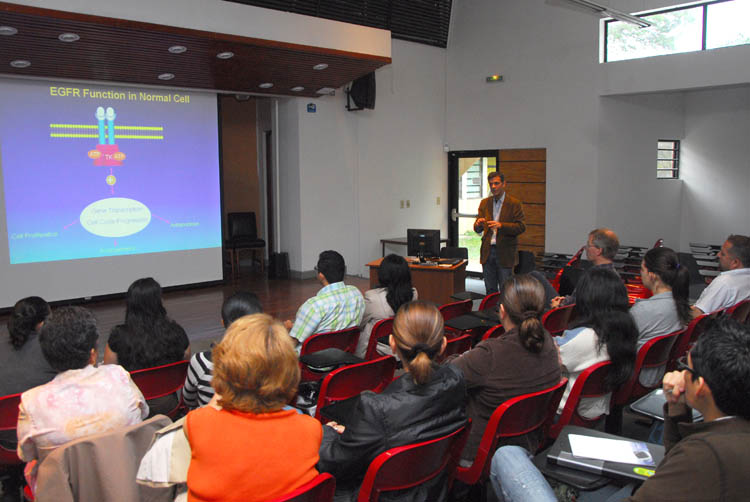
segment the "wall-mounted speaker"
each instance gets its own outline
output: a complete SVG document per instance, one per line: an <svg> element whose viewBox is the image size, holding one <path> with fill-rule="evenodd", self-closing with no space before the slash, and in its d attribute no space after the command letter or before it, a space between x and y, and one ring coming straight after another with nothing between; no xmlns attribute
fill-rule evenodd
<svg viewBox="0 0 750 502"><path fill-rule="evenodd" d="M347 110L352 111L367 109L375 109L376 88L375 73L372 72L353 81L347 93ZM350 100L354 102L354 107L351 106Z"/></svg>

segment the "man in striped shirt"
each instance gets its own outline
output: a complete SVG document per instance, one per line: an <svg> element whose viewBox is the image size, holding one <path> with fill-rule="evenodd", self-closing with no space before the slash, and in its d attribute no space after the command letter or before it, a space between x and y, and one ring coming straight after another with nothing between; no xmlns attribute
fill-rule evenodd
<svg viewBox="0 0 750 502"><path fill-rule="evenodd" d="M290 330L290 336L299 344L313 334L340 330L359 325L364 312L364 300L360 291L354 286L344 284L345 264L343 256L335 251L330 250L320 253L316 269L318 281L324 286L315 296L307 300L298 310L294 322L287 320L284 325Z"/></svg>

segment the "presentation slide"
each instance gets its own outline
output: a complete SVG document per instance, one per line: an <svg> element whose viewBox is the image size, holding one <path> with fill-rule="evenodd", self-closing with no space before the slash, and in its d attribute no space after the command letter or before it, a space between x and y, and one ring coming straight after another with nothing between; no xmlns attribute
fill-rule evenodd
<svg viewBox="0 0 750 502"><path fill-rule="evenodd" d="M6 247L0 254L0 270L33 264L62 263L53 271L57 274L74 260L94 263L85 270L97 271L97 264L107 267L118 266L118 258L137 266L139 270L125 270L119 284L81 290L80 294L100 294L162 267L165 260L156 257L149 271L148 260L126 261L128 255L179 253L185 283L221 278L221 205L216 94L155 88L140 88L22 80L0 79L0 170L2 177L4 225L0 226L0 236ZM194 265L189 257L198 257L198 272L183 272ZM208 255L197 251L213 249Z"/></svg>
<svg viewBox="0 0 750 502"><path fill-rule="evenodd" d="M5 82L0 91L0 129L5 208L10 263L14 264L217 247L221 245L221 229L216 110L216 98L162 90L19 82Z"/></svg>

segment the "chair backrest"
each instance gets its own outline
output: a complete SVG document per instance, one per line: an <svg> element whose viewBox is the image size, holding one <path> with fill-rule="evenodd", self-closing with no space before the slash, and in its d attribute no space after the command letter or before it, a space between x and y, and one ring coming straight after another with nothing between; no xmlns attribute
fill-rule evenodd
<svg viewBox="0 0 750 502"><path fill-rule="evenodd" d="M703 276L700 275L700 270L694 257L690 253L678 252L678 260L681 266L686 266L688 270L690 279L690 284L705 284Z"/></svg>
<svg viewBox="0 0 750 502"><path fill-rule="evenodd" d="M17 426L21 393L2 397L0 397L0 431L15 431ZM6 449L0 446L0 465L10 465L21 464L22 462L18 457L15 450Z"/></svg>
<svg viewBox="0 0 750 502"><path fill-rule="evenodd" d="M553 336L560 336L567 327L571 319L571 317L575 304L572 304L550 310L542 316L542 323L545 329Z"/></svg>
<svg viewBox="0 0 750 502"><path fill-rule="evenodd" d="M670 357L668 368L670 371L676 368L676 361L687 353L690 348L706 329L714 317L712 314L703 314L692 320L688 325L683 336L679 337L673 348Z"/></svg>
<svg viewBox="0 0 750 502"><path fill-rule="evenodd" d="M387 318L376 322L371 331L370 337L364 359L368 361L379 357L377 350L377 346L379 338L390 335L392 333L393 323L393 318Z"/></svg>
<svg viewBox="0 0 750 502"><path fill-rule="evenodd" d="M558 406L568 382L568 378L562 378L558 384L544 390L515 397L506 401L496 408L489 420L482 437L477 453L471 466L467 468L458 466L457 478L464 483L471 485L488 480L492 457L501 439L524 435L537 430L542 430L546 434L555 417Z"/></svg>
<svg viewBox="0 0 750 502"><path fill-rule="evenodd" d="M285 495L279 498L274 499L269 502L332 502L334 496L336 483L334 477L329 473L320 473L314 479L298 488L292 492Z"/></svg>
<svg viewBox="0 0 750 502"><path fill-rule="evenodd" d="M560 291L560 283L562 275L566 267L570 267L576 264L580 259L586 246L582 246L573 256L567 263L563 268L562 266L556 274L551 283L555 290Z"/></svg>
<svg viewBox="0 0 750 502"><path fill-rule="evenodd" d="M154 399L172 394L176 392L183 387L187 373L189 361L185 360L150 368L132 371L130 374L132 379L142 392L146 400Z"/></svg>
<svg viewBox="0 0 750 502"><path fill-rule="evenodd" d="M323 406L359 395L362 391L369 390L379 393L392 381L397 363L396 359L390 355L373 360L342 367L327 374L322 383L318 397L315 418L321 420L320 410Z"/></svg>
<svg viewBox="0 0 750 502"><path fill-rule="evenodd" d="M468 259L468 248L464 247L450 247L446 246L441 249L439 254L441 258L453 258Z"/></svg>
<svg viewBox="0 0 750 502"><path fill-rule="evenodd" d="M360 332L358 327L356 326L342 330L315 334L308 337L303 343L301 348L300 355L310 354L328 348L337 348L346 352L355 353Z"/></svg>
<svg viewBox="0 0 750 502"><path fill-rule="evenodd" d="M504 328L500 323L486 331L482 337L482 341L487 340L491 338L497 338L505 332Z"/></svg>
<svg viewBox="0 0 750 502"><path fill-rule="evenodd" d="M653 248L656 248L663 247L664 239L662 238L658 238L660 239L657 239L653 246Z"/></svg>
<svg viewBox="0 0 750 502"><path fill-rule="evenodd" d="M501 297L500 292L493 292L483 298L479 306L479 310L483 310L488 309L495 306L499 304Z"/></svg>
<svg viewBox="0 0 750 502"><path fill-rule="evenodd" d="M750 299L744 300L727 309L726 312L729 315L735 320L743 324L745 324L750 316Z"/></svg>
<svg viewBox="0 0 750 502"><path fill-rule="evenodd" d="M674 345L686 329L682 329L677 331L650 339L639 349L635 362L633 374L629 380L622 386L618 390L613 399L614 404L618 406L622 406L639 398L647 394L653 389L661 386L661 380L656 385L649 387L644 387L641 383L639 378L643 369L659 368L667 365Z"/></svg>
<svg viewBox="0 0 750 502"><path fill-rule="evenodd" d="M467 334L447 340L446 348L442 355L437 358L438 362L442 361L448 357L453 355L460 354L467 351L471 348L473 338L471 334Z"/></svg>
<svg viewBox="0 0 750 502"><path fill-rule="evenodd" d="M468 435L468 426L463 426L452 433L429 441L393 448L378 455L371 463L366 473L359 492L358 502L377 502L382 492L408 489L427 482L445 472L445 479L439 488L446 487L448 492L455 476L457 465Z"/></svg>
<svg viewBox="0 0 750 502"><path fill-rule="evenodd" d="M228 235L230 239L240 237L250 239L257 239L257 230L256 217L254 212L233 212L228 214Z"/></svg>
<svg viewBox="0 0 750 502"><path fill-rule="evenodd" d="M449 320L462 315L470 313L472 308L472 300L470 299L461 301L445 304L439 307L439 309L445 321Z"/></svg>
<svg viewBox="0 0 750 502"><path fill-rule="evenodd" d="M578 413L578 406L581 398L591 398L604 396L612 391L607 387L605 382L609 374L612 364L610 361L604 361L591 366L579 374L568 396L561 414L557 422L550 427L550 438L555 439L563 427L569 424L592 428L601 418L601 416L589 419L582 416Z"/></svg>

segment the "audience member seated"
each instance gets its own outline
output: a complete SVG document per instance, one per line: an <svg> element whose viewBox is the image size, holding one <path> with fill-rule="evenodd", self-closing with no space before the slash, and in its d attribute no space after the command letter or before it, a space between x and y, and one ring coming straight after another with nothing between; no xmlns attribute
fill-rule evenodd
<svg viewBox="0 0 750 502"><path fill-rule="evenodd" d="M750 436L750 366L750 330L731 319L721 319L710 327L698 340L686 359L682 361L681 369L664 376L663 387L667 402L664 409L666 454L652 477L646 480L627 501L633 502L745 500L750 486L747 475L750 470L750 452L747 447ZM500 448L493 459L490 478L496 493L503 492L505 502L553 502L557 500L541 474L526 456L520 454L511 447ZM622 500L630 494L631 486L626 487L608 498L603 493L607 487L594 492L586 500ZM692 407L704 416L704 422L692 423Z"/></svg>
<svg viewBox="0 0 750 502"><path fill-rule="evenodd" d="M432 439L451 433L466 423L465 405L466 389L460 370L450 364L438 365L434 359L444 351L446 345L442 315L432 303L416 301L401 306L394 319L393 333L389 338L389 344L393 352L403 362L406 373L394 381L380 394L367 391L362 393L354 411L346 424L328 423L324 428L323 442L321 446L319 470L334 474L337 482L337 500L356 500L359 487L370 462L378 455L387 449ZM439 477L425 484L404 492L394 492L382 495L381 500L415 501L444 500L446 486Z"/></svg>
<svg viewBox="0 0 750 502"><path fill-rule="evenodd" d="M19 300L14 307L7 324L8 333L9 337L6 344L2 344L0 351L0 396L16 394L50 381L57 373L49 364L43 356L38 337L38 333L50 312L49 304L40 297L33 296Z"/></svg>
<svg viewBox="0 0 750 502"><path fill-rule="evenodd" d="M569 381L557 412L562 411L571 389L580 373L594 364L609 360L612 364L606 384L611 390L629 380L634 368L638 332L634 322L628 311L629 303L626 288L617 274L610 270L601 267L588 271L578 283L576 299L577 318L572 329L566 330L563 335L555 340L559 346L561 361L564 367L564 376L568 377ZM578 406L578 413L585 418L594 418L600 415L609 413L609 395L601 397L582 398Z"/></svg>
<svg viewBox="0 0 750 502"><path fill-rule="evenodd" d="M472 427L462 458L470 463L474 458L489 419L497 407L509 399L523 394L540 391L557 384L562 376L556 345L541 324L541 317L544 307L544 289L538 280L528 275L518 275L510 278L503 283L499 315L505 331L500 337L482 341L473 349L449 361L463 371L468 393L467 413L472 420ZM542 437L535 435L514 438L510 444L519 444L534 453Z"/></svg>
<svg viewBox="0 0 750 502"><path fill-rule="evenodd" d="M182 393L184 403L190 408L195 408L208 404L215 393L211 383L213 371L212 352L208 350L194 354L191 359ZM244 316L263 312L259 299L254 293L244 292L237 292L225 300L222 306L221 315L222 326L226 329L237 319Z"/></svg>
<svg viewBox="0 0 750 502"><path fill-rule="evenodd" d="M312 334L341 330L355 326L359 326L364 312L364 301L361 293L355 286L347 285L343 282L346 269L343 256L335 251L329 250L320 253L316 268L318 280L323 286L315 296L307 300L298 310L294 322L287 320L284 324L297 343L301 344Z"/></svg>
<svg viewBox="0 0 750 502"><path fill-rule="evenodd" d="M115 326L110 333L103 360L104 364L119 364L128 371L150 368L179 361L190 357L189 340L183 328L174 321L168 318L162 302L161 286L152 278L137 279L129 288L126 297L126 308L125 323ZM178 396L170 395L148 401L152 416L161 413L166 414L178 405Z"/></svg>
<svg viewBox="0 0 750 502"><path fill-rule="evenodd" d="M78 307L63 307L51 313L42 327L39 338L43 354L48 362L58 373L52 381L24 392L21 397L17 430L19 442L18 449L19 458L29 463L26 470L32 489L35 485L36 461L42 461L51 450L74 439L139 423L148 415L148 407L140 391L123 368L117 365L96 366L97 354L96 344L98 336L95 318L89 310Z"/></svg>
<svg viewBox="0 0 750 502"><path fill-rule="evenodd" d="M230 325L223 339L213 350L215 397L211 404L190 412L186 417L185 431L192 453L187 479L189 501L202 501L249 502L270 500L289 492L310 481L318 474L316 467L322 434L320 422L285 406L296 394L300 373L297 356L291 339L281 323L264 314L256 314L238 319Z"/></svg>
<svg viewBox="0 0 750 502"><path fill-rule="evenodd" d="M644 256L640 273L643 285L654 294L650 298L637 300L630 313L636 324L639 333L637 343L638 351L650 339L678 331L687 325L691 319L690 306L688 301L689 285L689 271L680 265L677 254L671 248L659 247L650 249ZM653 387L661 381L665 370L661 368L644 368L638 380L645 386Z"/></svg>
<svg viewBox="0 0 750 502"><path fill-rule="evenodd" d="M586 258L592 263L592 267L585 272L587 273L592 270L603 269L609 270L616 273L613 261L619 248L619 241L617 235L611 230L607 228L599 228L590 232L585 247ZM560 296L553 298L550 304L550 308L555 308L576 303L576 298L578 287L577 285L572 294L568 296Z"/></svg>
<svg viewBox="0 0 750 502"><path fill-rule="evenodd" d="M412 286L411 275L408 264L403 257L393 254L389 254L382 261L378 270L378 287L365 292L364 298L365 310L360 326L361 330L357 349L355 354L360 357L365 356L373 326L380 320L393 317L402 304L418 299L418 291ZM388 354L387 348L383 347L382 353Z"/></svg>
<svg viewBox="0 0 750 502"><path fill-rule="evenodd" d="M710 313L730 307L742 301L750 298L750 237L739 235L730 235L723 244L717 256L721 272L703 291L701 295L692 308L694 317Z"/></svg>

